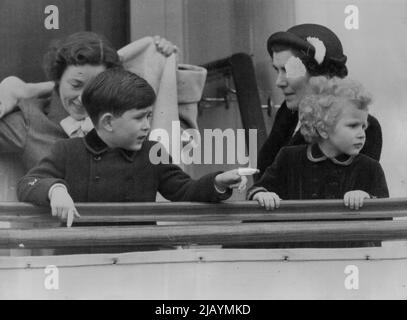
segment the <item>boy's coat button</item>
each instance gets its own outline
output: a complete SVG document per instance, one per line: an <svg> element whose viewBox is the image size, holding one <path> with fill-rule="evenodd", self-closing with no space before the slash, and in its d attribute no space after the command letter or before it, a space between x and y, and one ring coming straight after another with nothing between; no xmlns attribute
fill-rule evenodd
<svg viewBox="0 0 407 320"><path fill-rule="evenodd" d="M100 161L101 160L101 156L95 156L94 159L96 161Z"/></svg>
<svg viewBox="0 0 407 320"><path fill-rule="evenodd" d="M94 180L96 181L94 182L99 182L101 178L99 177L101 176L95 176Z"/></svg>

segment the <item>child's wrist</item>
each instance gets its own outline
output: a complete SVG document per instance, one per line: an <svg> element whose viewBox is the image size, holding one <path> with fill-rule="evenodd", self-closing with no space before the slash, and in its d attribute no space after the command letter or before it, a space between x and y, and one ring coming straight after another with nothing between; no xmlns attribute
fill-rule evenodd
<svg viewBox="0 0 407 320"><path fill-rule="evenodd" d="M60 183L55 183L57 184L52 185L50 189L49 188L48 196L49 200L51 200L53 195L54 191L61 189L65 191L66 192L67 192L67 188L64 184Z"/></svg>
<svg viewBox="0 0 407 320"><path fill-rule="evenodd" d="M225 188L219 187L215 182L214 185L215 189L219 194L223 194L227 192L227 188Z"/></svg>
<svg viewBox="0 0 407 320"><path fill-rule="evenodd" d="M249 200L253 200L254 196L259 193L261 192L265 192L265 193L269 191L266 188L262 187L256 187L256 188L249 190L246 197L248 201Z"/></svg>
<svg viewBox="0 0 407 320"><path fill-rule="evenodd" d="M229 186L222 182L220 177L221 175L222 174L218 174L215 178L214 185L215 185L215 189L221 193L225 193L228 189Z"/></svg>

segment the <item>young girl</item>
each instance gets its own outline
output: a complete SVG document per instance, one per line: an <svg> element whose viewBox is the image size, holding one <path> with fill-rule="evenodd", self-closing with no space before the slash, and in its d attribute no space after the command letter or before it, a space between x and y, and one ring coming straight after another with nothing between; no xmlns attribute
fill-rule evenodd
<svg viewBox="0 0 407 320"><path fill-rule="evenodd" d="M262 177L248 192L247 199L256 200L262 206L269 210L279 207L280 198L285 200L296 199L343 199L346 206L356 210L363 206L364 199L389 197L384 173L378 161L360 153L365 143L366 138L365 131L367 127L368 106L371 102L370 95L366 93L361 85L353 81L336 78L328 79L324 77L317 77L310 80L311 87L311 93L302 100L299 106L299 116L301 124L301 132L309 144L282 148L271 166L267 169Z"/></svg>

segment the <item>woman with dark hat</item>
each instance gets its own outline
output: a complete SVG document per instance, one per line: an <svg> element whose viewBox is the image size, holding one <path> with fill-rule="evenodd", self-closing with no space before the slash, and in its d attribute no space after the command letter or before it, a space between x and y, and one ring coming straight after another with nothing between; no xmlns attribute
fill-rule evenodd
<svg viewBox="0 0 407 320"><path fill-rule="evenodd" d="M293 27L284 32L278 32L271 35L267 43L267 48L272 60L273 66L277 73L276 85L284 92L285 100L277 112L272 130L269 136L260 151L258 157L258 167L261 176L267 167L271 165L282 147L290 145L306 144L305 140L299 129L298 106L302 98L306 95L309 88L309 78L315 76L320 76L345 78L348 74L346 64L347 58L343 51L342 45L338 37L329 29L321 25L313 24L301 24ZM380 124L373 116L369 115L368 120L369 125L366 131L366 142L361 152L379 161L382 147L382 136Z"/></svg>

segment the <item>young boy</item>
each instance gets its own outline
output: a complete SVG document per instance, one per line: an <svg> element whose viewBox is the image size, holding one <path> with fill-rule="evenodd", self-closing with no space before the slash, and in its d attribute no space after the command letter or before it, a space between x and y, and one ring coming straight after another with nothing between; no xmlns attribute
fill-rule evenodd
<svg viewBox="0 0 407 320"><path fill-rule="evenodd" d="M130 72L119 68L107 70L94 78L85 89L82 95L82 102L95 127L86 137L59 141L53 146L50 155L46 157L24 177L18 183L18 200L51 207L53 216L58 216L67 222L68 227L71 226L74 217L80 217L73 202L154 202L158 191L170 201L194 201L217 202L229 198L232 192L230 188L236 187L239 182L241 189L247 180L239 175L237 170L206 175L195 182L177 166L172 164L152 164L149 157L150 150L157 142L147 141L150 128L150 123L155 94L152 88L145 80Z"/></svg>
<svg viewBox="0 0 407 320"><path fill-rule="evenodd" d="M303 99L299 106L299 114L302 133L310 144L286 147L281 150L273 164L268 168L260 180L248 190L247 199L256 200L262 206L269 210L279 207L280 199L344 199L344 204L352 209L358 209L363 206L364 199L389 197L389 195L384 173L378 161L359 153L363 147L366 139L365 131L367 126L368 106L371 101L370 96L365 93L361 85L353 81L336 78L328 79L324 77L316 77L311 80L312 93Z"/></svg>

